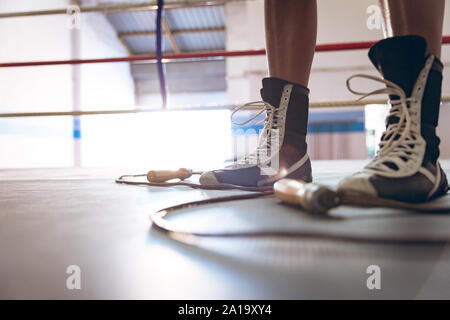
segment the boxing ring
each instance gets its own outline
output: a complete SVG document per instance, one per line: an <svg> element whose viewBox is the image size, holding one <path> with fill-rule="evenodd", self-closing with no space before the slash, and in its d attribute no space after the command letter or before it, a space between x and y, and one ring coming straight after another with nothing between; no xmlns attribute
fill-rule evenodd
<svg viewBox="0 0 450 320"><path fill-rule="evenodd" d="M109 169L75 168L43 169L0 169L0 298L75 299L289 299L338 298L342 299L413 298L450 298L448 286L450 265L450 216L441 214L415 214L403 209L370 208L364 209L345 207L334 209L329 217L312 216L298 209L282 205L274 198L254 199L183 210L183 215L175 215L170 219L184 228L206 231L217 230L251 230L277 227L281 230L298 230L360 236L442 239L434 244L389 244L307 238L303 239L274 238L192 239L191 244L181 243L152 228L149 215L164 207L184 202L244 193L237 190L195 190L181 186L166 188L118 185L113 180L122 174L137 172L136 168ZM135 56L101 59L13 62L0 62L0 72L5 68L121 62L195 60L266 54L263 50L184 53L180 54ZM312 161L314 181L333 187L345 176L362 168L368 160ZM0 113L1 118L56 116L88 116L150 112L155 109L138 109L46 112L45 110L25 113ZM369 48L372 42L318 44L316 51L357 50ZM368 266L379 265L382 275L381 290L369 290L367 286ZM82 278L80 290L67 290L67 266L79 266ZM312 102L311 107L357 106L387 102L381 99L361 102L347 101ZM443 169L450 175L450 160L442 160ZM444 36L443 43L450 43L450 36ZM200 110L205 108L191 107L184 110ZM222 106L216 108L230 108L234 106Z"/></svg>

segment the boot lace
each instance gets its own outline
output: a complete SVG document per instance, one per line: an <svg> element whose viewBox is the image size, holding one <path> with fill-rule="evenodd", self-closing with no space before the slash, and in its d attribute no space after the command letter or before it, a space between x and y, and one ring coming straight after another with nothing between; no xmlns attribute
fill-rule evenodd
<svg viewBox="0 0 450 320"><path fill-rule="evenodd" d="M257 125L264 122L264 126L258 138L258 145L255 151L247 154L231 165L234 168L245 166L250 164L255 165L264 163L269 160L272 153L272 148L278 152L280 146L275 146L272 142L279 145L279 129L284 125L284 121L281 110L281 107L277 108L264 101L253 101L237 107L233 111L231 115L231 120L233 124L240 126L247 124L256 119L261 114L265 113L266 117L261 121L256 122ZM233 120L233 116L238 112L249 107L259 107L260 110L253 116L243 122L237 122Z"/></svg>
<svg viewBox="0 0 450 320"><path fill-rule="evenodd" d="M347 87L351 93L362 96L357 100L361 100L369 96L380 94L386 94L399 97L398 99L390 100L391 107L388 115L385 120L386 128L382 135L377 154L373 160L364 168L368 171L371 171L381 175L388 176L396 175L402 166L412 167L421 155L421 150L417 146L424 143L420 133L420 123L420 119L417 119L417 110L411 107L411 103L419 103L418 99L413 97L407 97L403 89L396 84L386 79L364 74L356 74L347 79ZM361 78L383 83L386 87L366 93L357 91L351 88L350 81L355 78ZM399 120L396 122L390 122L394 117Z"/></svg>

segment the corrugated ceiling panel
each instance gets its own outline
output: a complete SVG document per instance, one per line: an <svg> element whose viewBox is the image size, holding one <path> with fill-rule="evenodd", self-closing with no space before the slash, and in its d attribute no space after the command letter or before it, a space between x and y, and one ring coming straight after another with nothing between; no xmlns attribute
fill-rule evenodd
<svg viewBox="0 0 450 320"><path fill-rule="evenodd" d="M225 27L225 12L223 7L208 7L204 8L166 10L165 15L170 30L195 29L216 28ZM106 16L118 32L128 32L151 31L155 30L156 11L137 11L134 12L111 13Z"/></svg>
<svg viewBox="0 0 450 320"><path fill-rule="evenodd" d="M191 29L198 29L218 28L225 27L225 12L224 7L204 7L202 8L193 8L169 10L165 11L166 20L169 27L172 31ZM137 11L135 12L127 12L107 14L107 17L118 33L135 32L155 31L156 11ZM225 48L225 36L224 32L206 33L176 33L174 37L181 51L193 51L220 50ZM132 52L136 54L151 53L155 53L155 40L154 36L146 36L144 37L126 37L125 40ZM164 52L173 52L173 49L166 36L165 39Z"/></svg>
<svg viewBox="0 0 450 320"><path fill-rule="evenodd" d="M99 4L97 5L109 5L126 4L147 3L151 2L148 0L97 0L95 1ZM81 3L87 5L92 5L93 0L82 0ZM172 0L167 0L164 2L171 2Z"/></svg>
<svg viewBox="0 0 450 320"><path fill-rule="evenodd" d="M136 12L131 12L115 13L107 14L107 18L117 31L118 33L129 32L152 31L156 30L155 29L156 12L152 11L138 11Z"/></svg>
<svg viewBox="0 0 450 320"><path fill-rule="evenodd" d="M211 32L207 33L178 34L174 35L176 41L181 51L194 51L217 50L221 50L225 49L225 32Z"/></svg>
<svg viewBox="0 0 450 320"><path fill-rule="evenodd" d="M137 37L126 37L125 40L131 51L136 54L155 53L156 49L155 43L156 39L155 36L141 36ZM163 39L163 52L173 52L173 49L166 35Z"/></svg>
<svg viewBox="0 0 450 320"><path fill-rule="evenodd" d="M170 29L174 30L187 29L197 29L214 28L225 27L225 12L224 7L206 7L202 8L197 8L183 9L169 10L165 12L167 23Z"/></svg>

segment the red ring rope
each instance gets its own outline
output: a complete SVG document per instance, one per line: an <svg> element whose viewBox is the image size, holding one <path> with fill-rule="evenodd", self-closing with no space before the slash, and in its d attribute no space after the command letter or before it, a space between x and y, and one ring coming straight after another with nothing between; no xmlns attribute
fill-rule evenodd
<svg viewBox="0 0 450 320"><path fill-rule="evenodd" d="M126 62L149 61L156 61L156 55L139 55L134 56L111 58L89 59L84 59L37 61L11 62L0 63L0 68L13 67L42 66L57 65L89 64L92 63L105 63ZM202 59L218 57L234 57L243 56L266 55L266 49L260 49L258 50L228 51L196 52L173 54L168 54L164 55L163 59L173 60L192 59ZM340 43L318 44L316 47L316 52L338 51L366 49L373 45L376 41L366 41L364 42L348 42ZM442 43L446 44L450 43L450 35L442 37Z"/></svg>

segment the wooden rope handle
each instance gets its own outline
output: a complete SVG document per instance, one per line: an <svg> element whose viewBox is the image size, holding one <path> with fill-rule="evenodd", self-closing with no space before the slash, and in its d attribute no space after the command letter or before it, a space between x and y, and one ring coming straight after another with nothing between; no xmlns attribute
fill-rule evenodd
<svg viewBox="0 0 450 320"><path fill-rule="evenodd" d="M308 183L300 180L286 179L282 179L274 184L274 194L282 201L290 204L299 206L310 213L325 214L330 209L339 205L340 200L336 192L327 187L311 183Z"/></svg>
<svg viewBox="0 0 450 320"><path fill-rule="evenodd" d="M192 169L181 168L179 169L174 171L168 170L152 170L147 173L147 180L152 183L160 183L168 181L174 179L178 179L183 180L188 178L192 176Z"/></svg>

